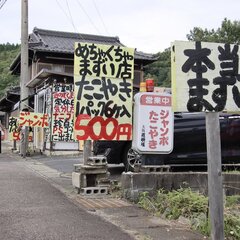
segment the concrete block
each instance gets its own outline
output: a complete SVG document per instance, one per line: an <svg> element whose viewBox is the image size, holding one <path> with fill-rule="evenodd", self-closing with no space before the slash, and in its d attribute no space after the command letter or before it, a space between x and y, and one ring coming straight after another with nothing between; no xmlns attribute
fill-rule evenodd
<svg viewBox="0 0 240 240"><path fill-rule="evenodd" d="M156 172L169 172L170 168L170 166L168 165L141 165L140 170L142 172L149 172L147 173Z"/></svg>
<svg viewBox="0 0 240 240"><path fill-rule="evenodd" d="M102 187L110 187L111 182L110 179L106 178L99 178L97 181L97 186Z"/></svg>
<svg viewBox="0 0 240 240"><path fill-rule="evenodd" d="M81 186L81 174L76 172L72 172L72 185L77 188L80 188Z"/></svg>
<svg viewBox="0 0 240 240"><path fill-rule="evenodd" d="M93 165L95 166L80 164L74 164L74 170L75 172L79 172L83 174L103 174L108 172L108 170L107 165L98 165L100 166Z"/></svg>
<svg viewBox="0 0 240 240"><path fill-rule="evenodd" d="M108 193L108 187L85 187L87 188L82 188L80 193L86 196L96 196L107 195Z"/></svg>
<svg viewBox="0 0 240 240"><path fill-rule="evenodd" d="M93 166L103 166L107 165L107 158L104 156L92 156L87 159L87 164Z"/></svg>
<svg viewBox="0 0 240 240"><path fill-rule="evenodd" d="M82 174L78 172L72 172L72 185L77 188L82 188L87 186L87 180L86 175Z"/></svg>
<svg viewBox="0 0 240 240"><path fill-rule="evenodd" d="M207 195L208 191L208 172L146 172L135 173L129 172L123 172L121 178L121 184L125 197L129 198L134 201L137 200L139 193L143 191L147 191L151 194L155 194L157 190L162 188L169 191L178 189L181 187L190 187L193 191L198 191L203 194ZM236 173L223 173L223 187L225 191L226 195L240 194L239 186L240 180L240 174Z"/></svg>

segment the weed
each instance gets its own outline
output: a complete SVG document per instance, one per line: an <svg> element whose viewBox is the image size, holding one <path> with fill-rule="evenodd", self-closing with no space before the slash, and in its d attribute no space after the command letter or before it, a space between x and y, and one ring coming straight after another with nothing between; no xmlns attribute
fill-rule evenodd
<svg viewBox="0 0 240 240"><path fill-rule="evenodd" d="M154 213L155 215L162 216L169 219L177 219L181 216L188 218L191 222L192 228L200 232L205 235L209 236L210 232L210 224L208 216L208 198L198 192L194 192L189 188L182 188L169 192L165 191L161 189L157 192L155 196L151 197L149 195L147 192L140 194L139 202L140 206L149 211ZM233 196L226 196L226 205L224 215L224 230L226 239L235 240L240 240L240 234L240 195Z"/></svg>
<svg viewBox="0 0 240 240"><path fill-rule="evenodd" d="M233 195L231 196L227 196L226 199L226 207L232 207L236 205L236 204L240 204L240 195Z"/></svg>

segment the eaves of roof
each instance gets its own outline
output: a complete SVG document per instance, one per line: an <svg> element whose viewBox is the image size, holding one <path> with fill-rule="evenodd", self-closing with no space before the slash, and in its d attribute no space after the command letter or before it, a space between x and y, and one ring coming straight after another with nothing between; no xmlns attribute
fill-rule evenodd
<svg viewBox="0 0 240 240"><path fill-rule="evenodd" d="M73 81L73 74L68 73L64 73L50 70L46 69L42 69L39 73L32 78L26 85L27 87L32 88L39 85L43 84L43 82L47 80L51 77L51 80L55 79L59 79L59 77L63 79L65 78L72 79L72 83Z"/></svg>
<svg viewBox="0 0 240 240"><path fill-rule="evenodd" d="M101 36L97 35L83 34L68 32L56 31L41 29L35 27L32 32L29 36L29 50L33 52L43 52L68 54L73 55L74 53L74 46L75 42L89 42L99 44L103 44L119 46L124 46L120 41L118 37ZM157 60L157 59L153 54L149 54L138 51L135 50L135 57L134 55L135 60L143 61L144 65L153 62ZM11 65L9 69L13 72L19 66L20 62L20 52Z"/></svg>
<svg viewBox="0 0 240 240"><path fill-rule="evenodd" d="M20 92L12 91L7 91L6 95L0 99L0 111L7 112L11 111L12 107L20 100Z"/></svg>

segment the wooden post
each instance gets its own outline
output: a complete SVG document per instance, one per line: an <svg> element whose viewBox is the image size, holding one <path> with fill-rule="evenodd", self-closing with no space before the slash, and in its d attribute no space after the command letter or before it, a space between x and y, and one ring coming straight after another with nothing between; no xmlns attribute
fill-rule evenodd
<svg viewBox="0 0 240 240"><path fill-rule="evenodd" d="M211 240L224 240L224 227L223 204L223 194L222 177L221 154L220 129L219 117L219 113L208 112L206 115L206 126L207 148L208 172L208 187L209 205L209 209L211 229Z"/></svg>
<svg viewBox="0 0 240 240"><path fill-rule="evenodd" d="M91 156L91 140L85 140L84 143L83 155L84 165L88 164L87 163L88 158Z"/></svg>

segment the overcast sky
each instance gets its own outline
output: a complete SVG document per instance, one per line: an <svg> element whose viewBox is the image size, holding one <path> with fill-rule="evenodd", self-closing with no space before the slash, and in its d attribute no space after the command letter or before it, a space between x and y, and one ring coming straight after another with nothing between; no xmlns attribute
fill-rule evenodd
<svg viewBox="0 0 240 240"><path fill-rule="evenodd" d="M118 36L121 42L127 46L137 48L137 50L149 53L156 53L170 47L171 42L175 40L186 40L186 35L194 26L211 29L220 27L222 21L225 17L231 20L239 20L240 0L123 0L119 1L113 0L29 0L29 34L36 27L45 29L93 34L111 36ZM8 0L0 10L0 43L20 43L21 9L21 0Z"/></svg>

